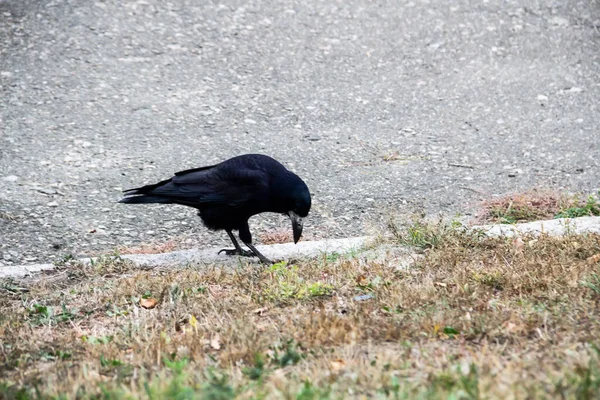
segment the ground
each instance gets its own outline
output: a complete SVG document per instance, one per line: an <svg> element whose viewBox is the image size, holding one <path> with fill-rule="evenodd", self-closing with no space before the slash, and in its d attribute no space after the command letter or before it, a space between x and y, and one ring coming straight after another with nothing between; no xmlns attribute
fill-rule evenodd
<svg viewBox="0 0 600 400"><path fill-rule="evenodd" d="M392 211L423 207L427 212L472 213L479 200L538 186L593 193L598 187L600 156L595 136L599 130L598 99L600 8L597 1L409 1L397 2L345 1L203 2L146 0L142 1L1 0L0 11L0 266L60 260L68 254L80 255L157 242L157 246L198 247L227 244L226 234L214 234L203 228L191 209L164 206L130 207L116 203L123 189L166 178L178 170L209 164L246 152L262 152L276 157L307 181L315 204L305 226L306 239L364 235ZM251 220L256 238L276 227L288 227L284 219L262 217Z"/></svg>
<svg viewBox="0 0 600 400"><path fill-rule="evenodd" d="M25 280L3 280L0 284L0 398L211 399L248 398L599 398L600 392L599 344L600 240L597 234L494 240L455 231L461 224L396 226L397 215L422 209L429 213L478 215L479 201L499 206L487 216L509 223L531 217L531 202L497 201L493 198L534 188L595 194L600 167L599 127L600 9L597 1L401 1L241 1L208 2L141 0L0 0L0 265L57 262L59 271ZM124 189L167 178L175 171L205 165L249 151L272 155L305 179L313 195L313 207L304 227L304 239L358 236L373 232L381 237L367 253L330 254L263 267L242 263L237 267L181 265L174 269L141 269L112 252L127 249L143 252L228 244L226 236L204 230L191 209L164 206L130 207L116 203ZM281 241L289 222L282 218L261 216L250 221L258 243ZM395 257L406 245L420 250L408 265ZM69 255L105 254L90 266L77 263ZM594 213L598 202L560 209ZM559 207L555 205L542 213L550 218Z"/></svg>
<svg viewBox="0 0 600 400"><path fill-rule="evenodd" d="M406 227L393 225L366 249L262 267L242 265L236 268L184 266L167 270L144 270L115 256L108 256L91 265L64 264L61 272L32 281L5 281L0 289L0 398L193 399L271 399L406 398L505 399L542 398L591 399L600 396L600 343L595 333L600 329L600 235L574 235L563 237L488 238L464 231L456 224L416 222ZM418 251L409 265L401 267L392 250L409 246Z"/></svg>

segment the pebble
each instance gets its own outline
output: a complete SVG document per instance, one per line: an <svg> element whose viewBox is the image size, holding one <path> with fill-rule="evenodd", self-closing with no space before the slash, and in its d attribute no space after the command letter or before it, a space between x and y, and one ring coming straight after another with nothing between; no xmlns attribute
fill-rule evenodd
<svg viewBox="0 0 600 400"><path fill-rule="evenodd" d="M553 25L560 26L564 27L569 25L569 21L567 18L559 16L555 16L551 18L550 17L549 22Z"/></svg>
<svg viewBox="0 0 600 400"><path fill-rule="evenodd" d="M537 95L537 100L541 102L543 102L548 101L548 97L542 94L538 94L540 95Z"/></svg>
<svg viewBox="0 0 600 400"><path fill-rule="evenodd" d="M10 182L15 182L19 180L19 177L15 175L10 175L2 178L3 181Z"/></svg>
<svg viewBox="0 0 600 400"><path fill-rule="evenodd" d="M516 176L521 174L524 172L520 169L517 169L508 173L508 177L516 177Z"/></svg>
<svg viewBox="0 0 600 400"><path fill-rule="evenodd" d="M374 295L370 293L368 294L356 296L352 299L355 301L363 301L371 299L375 298L374 297Z"/></svg>
<svg viewBox="0 0 600 400"><path fill-rule="evenodd" d="M59 206L58 202L54 201L52 202L47 203L47 206L50 207L57 207Z"/></svg>
<svg viewBox="0 0 600 400"><path fill-rule="evenodd" d="M317 141L321 140L321 137L312 135L309 135L305 136L305 139L309 141Z"/></svg>

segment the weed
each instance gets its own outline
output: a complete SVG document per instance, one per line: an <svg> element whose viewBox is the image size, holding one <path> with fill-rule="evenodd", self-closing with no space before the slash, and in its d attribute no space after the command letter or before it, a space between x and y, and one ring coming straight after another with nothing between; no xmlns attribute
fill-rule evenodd
<svg viewBox="0 0 600 400"><path fill-rule="evenodd" d="M496 271L491 272L487 271L479 272L481 271L476 271L472 273L472 279L484 285L496 290L502 290L506 280L504 276L500 272Z"/></svg>
<svg viewBox="0 0 600 400"><path fill-rule="evenodd" d="M111 303L111 304L107 305L106 315L110 317L119 317L128 315L129 311L125 309L123 309L119 307L115 304Z"/></svg>
<svg viewBox="0 0 600 400"><path fill-rule="evenodd" d="M442 247L448 244L457 243L457 239L465 243L465 239L476 242L479 238L478 233L471 233L466 230L461 223L455 220L445 221L441 220L433 222L424 220L423 217L416 216L410 223L403 226L398 226L392 221L388 222L388 228L399 244L418 248L424 250Z"/></svg>
<svg viewBox="0 0 600 400"><path fill-rule="evenodd" d="M271 362L280 367L285 367L289 365L294 365L298 363L301 359L305 357L298 349L298 344L294 342L294 339L289 339L283 344L272 347Z"/></svg>
<svg viewBox="0 0 600 400"><path fill-rule="evenodd" d="M105 345L113 341L114 337L115 336L109 335L111 336L102 336L98 337L94 336L89 336L83 335L81 338L82 341L88 343L92 345Z"/></svg>
<svg viewBox="0 0 600 400"><path fill-rule="evenodd" d="M266 375L267 371L265 367L264 357L260 353L256 353L254 359L254 365L250 367L246 367L242 369L242 373L252 380L258 380L262 378Z"/></svg>
<svg viewBox="0 0 600 400"><path fill-rule="evenodd" d="M600 192L599 190L596 196L590 195L586 200L585 204L577 206L572 206L565 209L559 212L555 216L555 218L574 218L586 216L600 216L600 204L599 200L600 196Z"/></svg>
<svg viewBox="0 0 600 400"><path fill-rule="evenodd" d="M309 381L305 381L295 397L298 400L324 400L330 398L331 388L320 388L314 385Z"/></svg>
<svg viewBox="0 0 600 400"><path fill-rule="evenodd" d="M42 352L40 358L47 361L63 360L67 360L71 358L73 354L69 351L55 350L57 351Z"/></svg>
<svg viewBox="0 0 600 400"><path fill-rule="evenodd" d="M308 282L300 276L297 265L287 265L287 262L280 262L271 266L270 270L276 279L276 284L270 287L265 288L264 293L264 297L272 301L279 302L284 302L291 299L305 299L329 295L334 289L332 285L321 282Z"/></svg>
<svg viewBox="0 0 600 400"><path fill-rule="evenodd" d="M54 307L46 306L38 304L34 304L29 310L29 322L33 325L49 325L56 324L72 320L77 318L78 309L67 309L66 305L62 304L61 311L57 313Z"/></svg>
<svg viewBox="0 0 600 400"><path fill-rule="evenodd" d="M558 218L573 218L585 216L600 215L600 191L596 196L592 195L588 196L586 200L582 200L580 194L564 194L549 190L533 190L525 192L512 194L482 203L482 210L477 217L480 223L498 223L511 224L539 220Z"/></svg>
<svg viewBox="0 0 600 400"><path fill-rule="evenodd" d="M588 288L593 291L596 295L600 295L600 275L597 273L593 273L589 275L588 279L581 282L581 285Z"/></svg>
<svg viewBox="0 0 600 400"><path fill-rule="evenodd" d="M227 400L235 398L235 391L229 382L229 378L226 374L218 372L212 369L208 369L206 373L207 378L207 382L202 386L201 397L208 400Z"/></svg>
<svg viewBox="0 0 600 400"><path fill-rule="evenodd" d="M76 262L76 259L74 255L70 253L64 255L59 259L53 262L54 265L59 266L65 266L72 262Z"/></svg>

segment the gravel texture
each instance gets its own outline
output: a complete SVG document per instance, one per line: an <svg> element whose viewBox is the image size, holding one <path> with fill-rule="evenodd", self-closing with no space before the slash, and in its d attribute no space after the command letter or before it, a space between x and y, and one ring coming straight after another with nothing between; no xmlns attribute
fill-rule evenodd
<svg viewBox="0 0 600 400"><path fill-rule="evenodd" d="M227 245L227 236L204 229L193 210L178 206L128 206L116 203L123 189L166 178L178 170L214 163L240 153L259 152L272 155L304 178L313 194L313 209L305 225L306 239L360 236L391 212L418 206L429 212L470 213L482 198L535 186L550 186L589 193L600 187L600 2L596 1L366 1L157 1L0 0L0 266L54 261L68 254L91 254L140 243L174 241L177 248ZM251 219L251 228L257 239L263 231L281 227L291 230L289 221L276 215Z"/></svg>

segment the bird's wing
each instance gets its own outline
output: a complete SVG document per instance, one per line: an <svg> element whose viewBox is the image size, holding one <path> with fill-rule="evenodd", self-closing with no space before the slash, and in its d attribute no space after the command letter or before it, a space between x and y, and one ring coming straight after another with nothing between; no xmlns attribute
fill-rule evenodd
<svg viewBox="0 0 600 400"><path fill-rule="evenodd" d="M238 169L221 170L217 169L193 170L188 173L176 175L167 183L152 190L152 194L167 197L177 202L202 205L215 204L227 205L233 207L237 207L252 201L261 201L269 194L269 179L266 173L258 170Z"/></svg>

